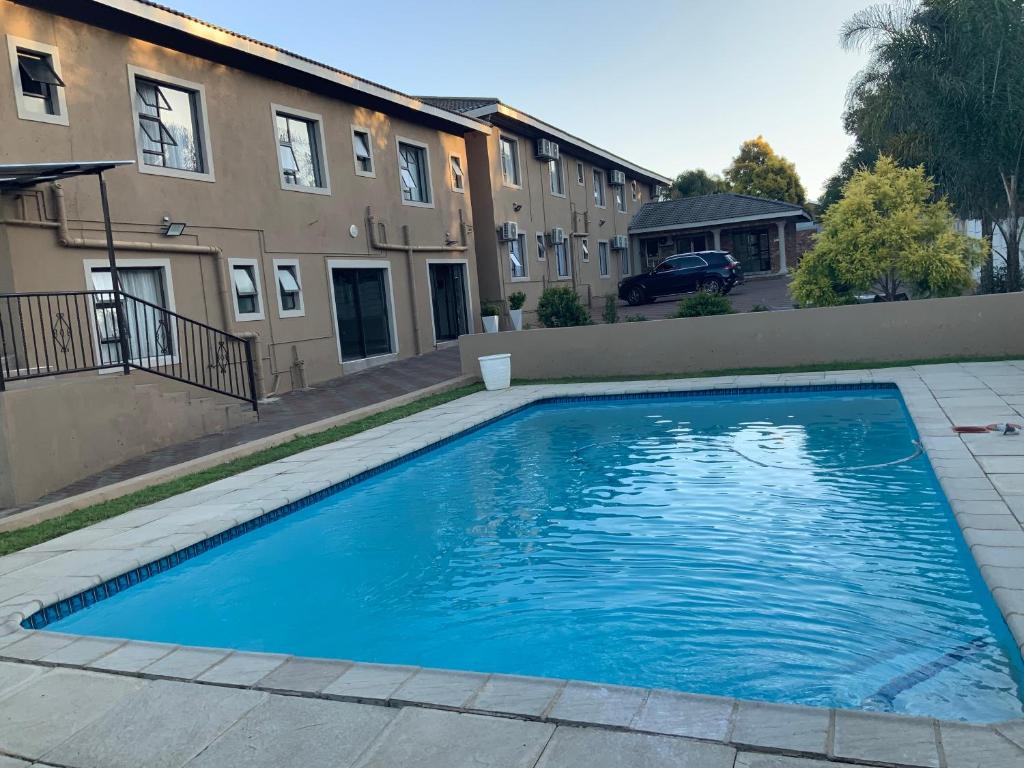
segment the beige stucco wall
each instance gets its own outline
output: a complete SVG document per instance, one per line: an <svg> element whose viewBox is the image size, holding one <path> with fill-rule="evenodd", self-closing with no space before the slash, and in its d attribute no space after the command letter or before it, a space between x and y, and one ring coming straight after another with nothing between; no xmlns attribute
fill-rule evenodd
<svg viewBox="0 0 1024 768"><path fill-rule="evenodd" d="M708 317L476 335L460 338L463 372L479 375L478 356L511 352L513 377L523 379L618 376L672 373L683 374L725 369L796 366L838 362L884 362L964 356L1024 356L1024 337L1015 331L1024 321L1024 296L1009 294Z"/></svg>
<svg viewBox="0 0 1024 768"><path fill-rule="evenodd" d="M175 310L233 332L259 333L264 378L281 392L292 387L292 356L303 359L308 383L342 375L330 296L327 261L336 258L379 259L390 264L399 358L434 347L427 259L466 259L471 301L470 322L479 325L474 243L471 231L465 253L416 253L410 270L407 252L374 250L368 237L367 210L384 226L388 241L402 242L402 227L408 227L411 244L438 247L460 239L460 216L472 227L471 195L451 190L448 156L455 153L468 166L462 133L450 133L125 36L0 0L0 126L0 163L137 158L133 112L128 75L129 64L204 86L215 182L143 174L134 166L107 173L116 239L164 244L217 246L229 258L259 259L265 319L240 322L220 307L215 259L209 255L121 252L123 260L170 259ZM10 276L0 265L0 286L14 291L83 289L87 287L83 261L106 257L102 250L71 250L58 245L54 230L0 224L10 242ZM60 55L70 125L50 125L18 118L5 34L57 46ZM321 115L331 194L323 195L281 188L271 104ZM428 146L433 208L404 205L401 200L397 147L399 136ZM102 238L101 211L95 178L63 182L72 236ZM299 259L307 316L280 319L272 263L275 258ZM53 218L53 195L46 189L0 200L0 218ZM351 132L353 124L371 132L376 178L355 175ZM184 236L170 239L160 235L163 216L189 224Z"/></svg>

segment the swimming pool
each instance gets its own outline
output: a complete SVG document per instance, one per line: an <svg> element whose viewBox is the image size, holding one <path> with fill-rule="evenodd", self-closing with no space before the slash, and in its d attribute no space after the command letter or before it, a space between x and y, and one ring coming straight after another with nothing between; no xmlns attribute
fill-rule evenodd
<svg viewBox="0 0 1024 768"><path fill-rule="evenodd" d="M991 722L1022 715L1020 656L963 542L895 389L845 392L621 398L536 405L403 463L199 556L52 625L59 631L371 661L560 677L815 705L885 710Z"/></svg>

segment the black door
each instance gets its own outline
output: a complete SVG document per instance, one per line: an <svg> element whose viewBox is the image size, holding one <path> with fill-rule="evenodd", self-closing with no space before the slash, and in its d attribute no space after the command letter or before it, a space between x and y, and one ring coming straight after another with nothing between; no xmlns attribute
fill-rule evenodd
<svg viewBox="0 0 1024 768"><path fill-rule="evenodd" d="M370 268L363 269L333 268L332 275L342 357L343 362L391 353L392 346L386 283L386 270Z"/></svg>
<svg viewBox="0 0 1024 768"><path fill-rule="evenodd" d="M452 264L434 263L429 265L429 274L431 285L433 318L436 342L454 340L461 335L468 333L468 317L465 296L465 264Z"/></svg>
<svg viewBox="0 0 1024 768"><path fill-rule="evenodd" d="M770 241L768 229L752 229L732 232L732 254L741 265L746 274L771 271Z"/></svg>

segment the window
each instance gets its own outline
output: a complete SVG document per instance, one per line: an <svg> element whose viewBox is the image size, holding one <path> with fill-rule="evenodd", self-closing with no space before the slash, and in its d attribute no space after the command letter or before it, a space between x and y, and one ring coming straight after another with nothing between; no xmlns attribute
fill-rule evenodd
<svg viewBox="0 0 1024 768"><path fill-rule="evenodd" d="M582 162L577 162L576 165L577 183L582 186L585 184L584 175L584 167Z"/></svg>
<svg viewBox="0 0 1024 768"><path fill-rule="evenodd" d="M557 274L559 278L568 278L570 275L570 267L569 263L566 242L564 239L563 242L554 245L556 260Z"/></svg>
<svg viewBox="0 0 1024 768"><path fill-rule="evenodd" d="M262 320L264 317L259 287L260 283L258 263L255 259L229 259L229 264L235 301L235 316L237 321Z"/></svg>
<svg viewBox="0 0 1024 768"><path fill-rule="evenodd" d="M771 271L770 234L768 227L729 232L732 243L732 255L741 265L746 274Z"/></svg>
<svg viewBox="0 0 1024 768"><path fill-rule="evenodd" d="M508 242L510 273L512 279L524 279L528 278L527 263L526 238L525 234L520 234L517 239Z"/></svg>
<svg viewBox="0 0 1024 768"><path fill-rule="evenodd" d="M551 193L556 196L565 197L565 182L563 164L561 158L548 161L549 179Z"/></svg>
<svg viewBox="0 0 1024 768"><path fill-rule="evenodd" d="M119 284L124 293L142 301L129 303L130 309L124 313L131 359L136 361L161 362L160 358L171 357L165 363L174 362L175 344L172 319L155 306L174 311L170 299L169 260L122 260L118 267ZM116 364L122 362L117 320L117 309L112 294L108 297L98 293L95 303L95 319L99 359L104 364ZM109 269L104 262L85 261L87 277L94 291L112 291L113 287Z"/></svg>
<svg viewBox="0 0 1024 768"><path fill-rule="evenodd" d="M391 285L390 268L378 260L339 260L328 261L334 312L335 327L338 338L340 362L345 363L393 354L398 351L394 335L393 308L391 302Z"/></svg>
<svg viewBox="0 0 1024 768"><path fill-rule="evenodd" d="M465 188L464 176L462 168L462 162L460 157L456 155L451 155L449 159L451 174L451 178L452 190L458 192L464 192Z"/></svg>
<svg viewBox="0 0 1024 768"><path fill-rule="evenodd" d="M299 262L291 259L275 259L273 263L275 274L278 299L279 317L284 318L300 317L305 316Z"/></svg>
<svg viewBox="0 0 1024 768"><path fill-rule="evenodd" d="M546 246L544 233L539 232L536 233L537 251L537 259L540 261L546 261Z"/></svg>
<svg viewBox="0 0 1024 768"><path fill-rule="evenodd" d="M631 274L630 257L628 248L622 250L620 253L620 276L626 276Z"/></svg>
<svg viewBox="0 0 1024 768"><path fill-rule="evenodd" d="M579 242L580 242L581 252L581 259L585 262L589 262L589 243L587 238L581 238Z"/></svg>
<svg viewBox="0 0 1024 768"><path fill-rule="evenodd" d="M283 188L302 191L329 192L323 149L322 121L318 115L280 108L275 105L273 110L278 147L279 168Z"/></svg>
<svg viewBox="0 0 1024 768"><path fill-rule="evenodd" d="M606 197L604 181L604 175L602 171L595 168L593 171L594 190L593 190L595 205L602 208L606 207Z"/></svg>
<svg viewBox="0 0 1024 768"><path fill-rule="evenodd" d="M7 35L10 64L14 83L17 112L20 119L63 125L68 125L68 120L64 86L57 49L53 46Z"/></svg>
<svg viewBox="0 0 1024 768"><path fill-rule="evenodd" d="M209 181L213 181L213 172L210 160L203 91L199 85L142 70L129 66L129 78L132 90L135 115L139 170L143 172Z"/></svg>
<svg viewBox="0 0 1024 768"><path fill-rule="evenodd" d="M399 140L398 145L400 168L400 179L403 203L411 205L432 206L432 196L430 188L430 180L427 149L425 145L406 140Z"/></svg>
<svg viewBox="0 0 1024 768"><path fill-rule="evenodd" d="M503 180L506 185L517 186L521 185L520 175L518 142L502 135L499 139L500 157Z"/></svg>
<svg viewBox="0 0 1024 768"><path fill-rule="evenodd" d="M375 173L371 139L368 131L353 126L352 131L352 139L355 168L356 175L370 177L375 177Z"/></svg>
<svg viewBox="0 0 1024 768"><path fill-rule="evenodd" d="M636 180L632 180L630 183L631 187L632 199L635 203L640 200L640 193L639 186Z"/></svg>
<svg viewBox="0 0 1024 768"><path fill-rule="evenodd" d="M624 213L627 211L627 204L624 186L619 185L615 187L615 193L616 207L619 212Z"/></svg>
<svg viewBox="0 0 1024 768"><path fill-rule="evenodd" d="M609 244L605 241L598 241L599 255L599 271L600 277L604 278L609 277Z"/></svg>

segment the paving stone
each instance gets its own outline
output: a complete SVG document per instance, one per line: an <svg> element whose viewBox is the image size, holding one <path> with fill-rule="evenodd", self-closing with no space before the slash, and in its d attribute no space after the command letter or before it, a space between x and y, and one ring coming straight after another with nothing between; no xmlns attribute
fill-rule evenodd
<svg viewBox="0 0 1024 768"><path fill-rule="evenodd" d="M1024 456L981 456L977 460L983 469L990 474L1017 474L1024 473Z"/></svg>
<svg viewBox="0 0 1024 768"><path fill-rule="evenodd" d="M288 656L269 654L235 652L201 674L197 679L206 682L246 686L253 685L279 667L287 660Z"/></svg>
<svg viewBox="0 0 1024 768"><path fill-rule="evenodd" d="M92 668L126 672L137 672L172 652L177 647L172 645L132 641L124 644L113 651L90 664Z"/></svg>
<svg viewBox="0 0 1024 768"><path fill-rule="evenodd" d="M993 728L958 724L942 723L940 727L940 735L947 768L1021 768L1024 764L1024 748L1019 747L999 734Z"/></svg>
<svg viewBox="0 0 1024 768"><path fill-rule="evenodd" d="M559 726L538 763L536 768L620 768L624 766L642 766L646 768L732 768L736 752L729 747L663 736Z"/></svg>
<svg viewBox="0 0 1024 768"><path fill-rule="evenodd" d="M326 694L343 696L366 700L388 701L394 694L420 668L407 666L364 664L357 663L352 665L343 675L322 691Z"/></svg>
<svg viewBox="0 0 1024 768"><path fill-rule="evenodd" d="M8 691L43 673L45 668L37 666L16 663L0 662L0 696L4 696Z"/></svg>
<svg viewBox="0 0 1024 768"><path fill-rule="evenodd" d="M1009 548L1024 549L1024 531L1018 526L1016 530L998 530L964 529L964 537L970 547L981 546L1004 549ZM1015 522L1011 516L1010 521Z"/></svg>
<svg viewBox="0 0 1024 768"><path fill-rule="evenodd" d="M0 755L0 768L27 768L31 764L15 758ZM43 768L40 764L35 764L41 768Z"/></svg>
<svg viewBox="0 0 1024 768"><path fill-rule="evenodd" d="M735 702L730 699L690 695L664 691L652 691L639 714L632 723L633 729L718 741L726 739Z"/></svg>
<svg viewBox="0 0 1024 768"><path fill-rule="evenodd" d="M539 717L545 712L564 684L563 681L541 678L501 675L495 675L488 680L469 706L475 710L535 716Z"/></svg>
<svg viewBox="0 0 1024 768"><path fill-rule="evenodd" d="M261 688L291 691L319 692L335 681L351 666L350 662L292 657L257 682L257 687Z"/></svg>
<svg viewBox="0 0 1024 768"><path fill-rule="evenodd" d="M97 674L83 671L57 669L44 674L0 700L0 743L5 751L30 758L38 758L85 727L102 717L122 700L141 689L147 683L133 678Z"/></svg>
<svg viewBox="0 0 1024 768"><path fill-rule="evenodd" d="M840 768L840 764L821 760L789 757L780 755L757 753L740 752L737 756L734 768Z"/></svg>
<svg viewBox="0 0 1024 768"><path fill-rule="evenodd" d="M579 723L591 723L622 726L628 726L640 710L647 696L647 691L643 689L575 682L571 682L566 685L548 716L551 720Z"/></svg>
<svg viewBox="0 0 1024 768"><path fill-rule="evenodd" d="M936 741L935 724L931 719L900 717L883 714L837 710L833 753L835 757L856 760L889 762L933 768L939 768L940 762Z"/></svg>
<svg viewBox="0 0 1024 768"><path fill-rule="evenodd" d="M830 717L829 710L807 707L740 701L737 708L731 740L734 744L788 750L807 753L825 754Z"/></svg>
<svg viewBox="0 0 1024 768"><path fill-rule="evenodd" d="M188 763L188 768L221 768L225 766L244 766L248 768L280 768L285 765L306 768L341 768L354 762L382 731L398 714L398 710L381 707L285 696L272 695L229 728L195 759Z"/></svg>
<svg viewBox="0 0 1024 768"><path fill-rule="evenodd" d="M225 659L229 655L228 651L214 649L183 647L173 651L142 670L143 674L157 675L192 680L206 671L216 663Z"/></svg>
<svg viewBox="0 0 1024 768"><path fill-rule="evenodd" d="M981 566L991 566L1003 568L1024 569L1024 547L1010 546L1009 547L976 545L971 547L971 551L977 563Z"/></svg>
<svg viewBox="0 0 1024 768"><path fill-rule="evenodd" d="M77 639L73 636L43 632L33 632L33 633L3 649L2 654L7 657L28 660L37 660L72 643Z"/></svg>
<svg viewBox="0 0 1024 768"><path fill-rule="evenodd" d="M42 661L54 663L86 666L113 651L123 644L124 640L90 637L81 637L67 645L62 647L42 657Z"/></svg>
<svg viewBox="0 0 1024 768"><path fill-rule="evenodd" d="M432 669L419 671L406 682L393 694L392 699L397 702L427 703L441 706L458 707L464 706L476 692L482 688L489 676L475 673Z"/></svg>
<svg viewBox="0 0 1024 768"><path fill-rule="evenodd" d="M551 736L555 726L549 724L408 707L402 709L398 716L357 764L357 768L496 768L532 768Z"/></svg>
<svg viewBox="0 0 1024 768"><path fill-rule="evenodd" d="M89 727L45 754L45 761L83 768L178 768L201 751L239 719L266 699L268 695L258 692L158 680L122 700Z"/></svg>
<svg viewBox="0 0 1024 768"><path fill-rule="evenodd" d="M957 519L962 529L966 530L973 529L988 531L1005 531L1018 532L1022 530L1021 525L1007 508L1006 514L977 514L963 513L958 515Z"/></svg>
<svg viewBox="0 0 1024 768"><path fill-rule="evenodd" d="M982 574L990 589L1002 588L1011 589L1024 589L1024 568L1014 568L980 565Z"/></svg>
<svg viewBox="0 0 1024 768"><path fill-rule="evenodd" d="M1018 746L1024 749L1024 719L1020 719L1010 722L997 724L995 728L1001 735L1015 743Z"/></svg>

